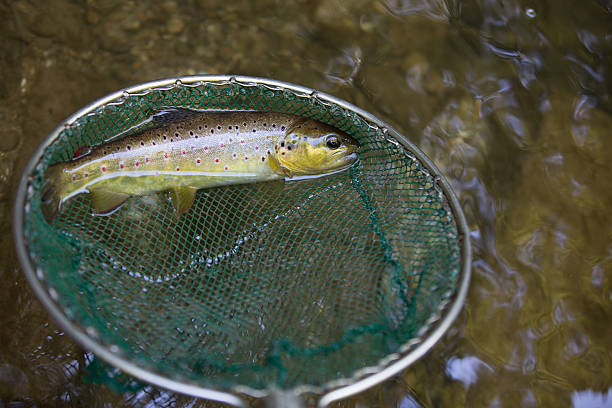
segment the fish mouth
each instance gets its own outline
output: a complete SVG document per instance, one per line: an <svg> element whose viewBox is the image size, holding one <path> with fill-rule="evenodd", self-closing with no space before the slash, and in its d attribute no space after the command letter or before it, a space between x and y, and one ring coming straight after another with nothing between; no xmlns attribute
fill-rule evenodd
<svg viewBox="0 0 612 408"><path fill-rule="evenodd" d="M359 151L359 146L357 145L356 145L351 144L347 145L347 152L350 153L355 153Z"/></svg>
<svg viewBox="0 0 612 408"><path fill-rule="evenodd" d="M355 146L347 146L346 150L338 151L334 152L329 156L331 157L342 156L342 158L344 158L357 159L358 155L359 148Z"/></svg>
<svg viewBox="0 0 612 408"><path fill-rule="evenodd" d="M357 152L354 152L347 154L342 157L342 160L347 163L350 164L354 163L359 157L358 153Z"/></svg>
<svg viewBox="0 0 612 408"><path fill-rule="evenodd" d="M356 162L359 158L359 157L358 153L354 152L353 153L345 154L341 156L336 158L334 162L335 164L332 169L334 171L342 170L349 167L350 166Z"/></svg>

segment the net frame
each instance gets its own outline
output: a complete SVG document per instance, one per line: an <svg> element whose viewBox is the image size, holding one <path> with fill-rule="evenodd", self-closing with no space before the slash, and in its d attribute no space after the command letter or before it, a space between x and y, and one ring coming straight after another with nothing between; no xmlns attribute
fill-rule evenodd
<svg viewBox="0 0 612 408"><path fill-rule="evenodd" d="M60 134L80 118L93 112L100 107L114 104L121 105L134 95L141 95L153 89L160 90L178 87L194 87L210 84L247 86L259 86L273 90L283 90L303 98L307 98L332 108L336 106L352 112L380 131L386 141L413 155L432 176L445 197L455 221L460 249L461 267L458 275L454 293L438 305L437 311L431 316L414 337L406 341L397 352L388 355L377 364L357 371L351 377L331 381L321 386L300 386L292 390L296 394L313 393L320 394L327 393L318 401L321 407L364 390L379 383L403 370L427 352L448 329L458 314L464 302L469 284L471 263L471 249L466 221L457 199L448 182L432 162L404 136L384 122L365 111L347 102L326 94L305 87L269 79L241 76L190 76L150 82L123 89L98 100L78 111L53 130L35 152L26 166L18 188L14 213L14 235L18 256L28 280L38 297L57 323L83 347L110 364L139 379L166 389L194 396L223 402L236 406L245 406L245 402L234 394L244 394L258 398L268 397L274 391L270 389L261 390L239 385L222 391L175 379L145 369L121 353L119 346L101 344L93 331L81 326L68 317L69 313L59 305L57 291L46 284L43 270L38 268L29 249L24 227L25 218L30 206L28 201L32 196L31 175L48 147L58 138Z"/></svg>

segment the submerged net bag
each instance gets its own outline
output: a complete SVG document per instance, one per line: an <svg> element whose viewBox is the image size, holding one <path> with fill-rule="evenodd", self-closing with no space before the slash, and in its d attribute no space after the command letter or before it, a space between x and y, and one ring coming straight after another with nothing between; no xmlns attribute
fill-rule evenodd
<svg viewBox="0 0 612 408"><path fill-rule="evenodd" d="M379 372L395 373L431 346L454 319L466 293L469 271L469 247L462 213L446 182L418 150L388 126L347 103L304 88L273 81L244 77L191 77L142 85L110 96L78 112L53 132L31 161L22 182L15 213L17 247L25 271L36 292L61 326L85 347L108 362L141 379L173 390L221 400L221 394L211 394L210 389L262 396L272 389L320 392L352 384ZM340 128L360 142L360 160L348 170L320 178L293 182L277 181L213 188L198 191L193 207L184 216L178 216L162 194L133 198L110 216L91 216L89 195L80 195L68 202L64 211L49 225L41 213L41 189L46 168L53 163L70 160L82 147L98 145L119 134L127 134L149 126L147 119L167 106L203 110L247 110L283 112L313 118Z"/></svg>

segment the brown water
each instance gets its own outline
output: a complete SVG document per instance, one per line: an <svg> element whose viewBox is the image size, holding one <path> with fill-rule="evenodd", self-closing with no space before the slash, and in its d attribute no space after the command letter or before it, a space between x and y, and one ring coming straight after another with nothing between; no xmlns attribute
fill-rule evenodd
<svg viewBox="0 0 612 408"><path fill-rule="evenodd" d="M21 169L37 145L57 123L88 102L127 85L184 74L229 73L270 77L313 87L347 100L394 124L436 162L457 192L469 222L474 250L473 280L465 308L451 330L427 356L395 378L340 404L346 406L444 407L448 406L493 407L539 406L612 407L612 142L612 49L612 2L608 0L559 1L511 0L262 1L35 1L0 1L1 33L0 86L0 255L0 407L44 406L106 406L189 407L213 405L149 387L142 392L121 394L83 380L83 365L89 357L55 326L26 283L13 251L10 210Z"/></svg>

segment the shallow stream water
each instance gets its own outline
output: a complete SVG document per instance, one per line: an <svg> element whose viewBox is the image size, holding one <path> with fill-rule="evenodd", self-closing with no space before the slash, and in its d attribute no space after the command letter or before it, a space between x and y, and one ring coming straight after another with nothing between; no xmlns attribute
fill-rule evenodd
<svg viewBox="0 0 612 408"><path fill-rule="evenodd" d="M53 406L197 407L215 405L150 387L142 391L119 393L84 380L82 368L90 357L54 325L26 283L13 250L10 213L20 173L33 150L60 121L84 105L119 88L151 80L187 74L239 74L268 77L309 86L349 101L394 125L433 159L455 188L468 220L474 251L472 282L465 308L447 335L422 359L395 378L338 405L382 407L601 407L612 406L612 111L612 2L608 0L561 1L529 0L458 0L172 1L0 1L0 120L0 283L0 407Z"/></svg>

